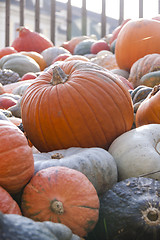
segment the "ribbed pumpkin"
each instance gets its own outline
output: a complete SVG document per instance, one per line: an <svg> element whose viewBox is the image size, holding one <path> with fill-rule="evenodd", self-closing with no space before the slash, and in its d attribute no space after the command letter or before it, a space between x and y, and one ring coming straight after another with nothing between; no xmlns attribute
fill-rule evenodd
<svg viewBox="0 0 160 240"><path fill-rule="evenodd" d="M40 53L47 48L52 47L53 47L53 43L45 36L44 35L37 32L35 32L26 27L22 26L21 26L16 30L19 32L19 36L12 42L11 47L12 47L19 52L22 51L35 51L39 53Z"/></svg>
<svg viewBox="0 0 160 240"><path fill-rule="evenodd" d="M34 163L32 151L28 144L27 140L25 136L19 128L14 124L9 121L4 120L0 120L0 175L0 186L1 186L6 189L9 193L16 193L20 191L27 183L30 179L34 173Z"/></svg>
<svg viewBox="0 0 160 240"><path fill-rule="evenodd" d="M147 124L158 123L159 125L160 121L160 114L159 116L160 108L160 85L158 85L153 88L153 89L148 95L146 99L141 103L137 111L136 116L136 127L138 127Z"/></svg>
<svg viewBox="0 0 160 240"><path fill-rule="evenodd" d="M113 74L105 69L95 64L88 62L75 60L66 62L64 61L60 62L39 76L34 83L29 86L23 95L21 104L22 114L22 120L25 131L28 137L35 147L42 152L46 152L59 149L65 149L71 147L90 147L95 146L107 149L114 139L121 134L131 129L133 121L133 106L129 92L122 82Z"/></svg>
<svg viewBox="0 0 160 240"><path fill-rule="evenodd" d="M131 20L126 23L121 30L118 35L116 43L115 52L117 63L119 67L119 68L127 70L131 70L130 69L134 62L148 54L156 53L160 53L160 34L156 33L160 31L160 22L155 20L151 20L143 18L141 18L137 20Z"/></svg>
<svg viewBox="0 0 160 240"><path fill-rule="evenodd" d="M36 221L47 221L58 222L63 224L70 228L72 232L82 237L87 235L87 233L91 231L97 223L99 214L99 199L96 191L92 184L84 174L76 170L65 167L61 167L53 167L47 168L38 172L25 187L22 196L22 204L21 204L23 215L32 219Z"/></svg>
<svg viewBox="0 0 160 240"><path fill-rule="evenodd" d="M22 215L21 211L17 203L12 197L5 189L0 186L0 210L2 213L9 214L17 214Z"/></svg>
<svg viewBox="0 0 160 240"><path fill-rule="evenodd" d="M150 72L152 72L160 70L160 54L152 53L154 54L148 54L141 58L136 61L132 66L130 70L130 72L128 80L133 84L134 88L136 88L138 86L143 84L141 80L142 77L146 74Z"/></svg>

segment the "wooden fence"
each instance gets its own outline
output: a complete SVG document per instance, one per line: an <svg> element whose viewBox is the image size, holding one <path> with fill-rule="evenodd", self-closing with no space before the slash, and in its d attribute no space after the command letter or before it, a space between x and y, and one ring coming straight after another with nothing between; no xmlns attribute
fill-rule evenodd
<svg viewBox="0 0 160 240"><path fill-rule="evenodd" d="M5 3L6 4L5 9L6 9L5 16L5 45L8 46L9 44L10 21L10 8L11 2L10 0L6 0ZM56 0L47 0L50 1L51 8L50 15L50 33L51 39L54 43L55 41L55 21L56 13L55 15L56 4ZM67 34L66 38L67 40L71 39L72 21L72 9L71 0L67 0ZM106 17L106 10L105 12L106 6L106 0L101 0L102 7L101 18L101 37L105 36L106 34L106 26L107 22ZM87 35L87 26L86 28L87 22L87 18L86 1L88 0L80 0L82 1L82 5L81 9L82 13L82 35ZM35 31L40 32L40 0L35 0ZM26 0L19 0L19 10L20 14L19 25L22 26L24 25L24 1ZM124 0L119 0L119 23L123 22L124 16ZM139 0L139 17L143 17L143 0ZM158 2L158 13L160 13L160 0ZM93 4L94 4L94 0L93 0Z"/></svg>

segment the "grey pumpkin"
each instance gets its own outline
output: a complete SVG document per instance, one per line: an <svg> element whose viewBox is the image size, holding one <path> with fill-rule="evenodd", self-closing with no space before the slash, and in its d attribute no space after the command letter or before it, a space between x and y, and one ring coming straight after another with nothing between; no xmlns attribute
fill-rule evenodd
<svg viewBox="0 0 160 240"><path fill-rule="evenodd" d="M72 234L72 231L66 226L60 223L55 223L48 221L40 222L36 222L26 217L15 214L4 214L0 211L0 239L3 240L8 240L6 239L13 240L78 240L82 239L78 236L74 234Z"/></svg>
<svg viewBox="0 0 160 240"><path fill-rule="evenodd" d="M77 170L81 172L88 178L95 188L98 194L98 195L102 195L105 191L111 188L117 181L118 176L117 175L117 166L115 161L112 155L107 151L101 148L88 148L72 147L70 148L61 150L53 151L46 153L39 153L33 154L34 158L35 169L35 173L43 169L54 166L63 166L71 168Z"/></svg>

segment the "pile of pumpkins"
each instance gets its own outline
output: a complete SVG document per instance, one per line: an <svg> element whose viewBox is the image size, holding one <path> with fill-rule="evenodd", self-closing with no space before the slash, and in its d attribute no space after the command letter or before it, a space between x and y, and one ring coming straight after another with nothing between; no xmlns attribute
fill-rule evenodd
<svg viewBox="0 0 160 240"><path fill-rule="evenodd" d="M120 240L151 239L158 240L160 235L160 103L160 33L160 16L150 19L127 19L110 34L99 40L94 36L77 36L57 47L46 37L25 27L18 27L19 35L10 46L0 49L0 185L0 239L21 240L35 239L56 240Z"/></svg>

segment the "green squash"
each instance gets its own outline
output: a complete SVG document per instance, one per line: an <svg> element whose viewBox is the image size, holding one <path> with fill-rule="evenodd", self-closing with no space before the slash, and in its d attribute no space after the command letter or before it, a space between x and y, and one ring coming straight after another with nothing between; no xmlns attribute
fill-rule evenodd
<svg viewBox="0 0 160 240"><path fill-rule="evenodd" d="M144 86L143 87L136 89L133 90L136 91L133 98L132 97L133 103L133 104L138 103L140 101L145 99L152 90L153 88L152 87ZM132 91L132 95L133 97L133 93Z"/></svg>
<svg viewBox="0 0 160 240"><path fill-rule="evenodd" d="M2 70L5 69L9 69L19 74L20 78L21 77L26 73L31 72L39 72L40 70L40 68L37 62L32 58L28 56L23 55L19 53L14 53L12 54L6 55L1 58L0 61L0 67Z"/></svg>
<svg viewBox="0 0 160 240"><path fill-rule="evenodd" d="M91 47L94 42L96 42L96 40L94 39L87 39L85 40L84 40L77 44L74 49L74 55L81 55L90 54L91 52Z"/></svg>
<svg viewBox="0 0 160 240"><path fill-rule="evenodd" d="M130 178L117 183L100 198L100 211L99 220L93 232L89 234L87 240L92 240L96 239L103 240L159 240L160 238L160 182L149 178L139 177L141 178Z"/></svg>
<svg viewBox="0 0 160 240"><path fill-rule="evenodd" d="M117 181L118 176L117 175L117 166L114 159L111 154L107 151L101 148L87 148L73 147L67 149L59 150L46 153L41 153L33 154L34 158L35 173L41 170L49 167L58 166L63 166L77 170L81 172L88 178L95 188L98 194L99 195L103 194L106 190L112 187Z"/></svg>
<svg viewBox="0 0 160 240"><path fill-rule="evenodd" d="M15 214L4 214L0 211L0 239L3 240L78 240L82 239L78 236L72 233L72 231L66 226L60 223L55 223L48 221L40 222L36 222L26 217Z"/></svg>
<svg viewBox="0 0 160 240"><path fill-rule="evenodd" d="M152 88L156 85L160 84L160 70L156 71L150 72L142 76L142 78L140 80L140 84L150 87L152 87Z"/></svg>

